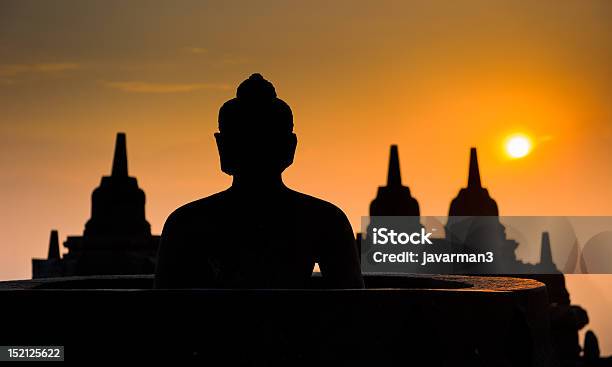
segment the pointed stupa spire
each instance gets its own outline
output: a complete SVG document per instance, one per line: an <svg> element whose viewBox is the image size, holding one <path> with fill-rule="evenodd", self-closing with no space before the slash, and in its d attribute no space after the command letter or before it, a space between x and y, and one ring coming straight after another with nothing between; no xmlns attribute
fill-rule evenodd
<svg viewBox="0 0 612 367"><path fill-rule="evenodd" d="M499 211L496 202L489 194L487 189L482 187L481 182L476 148L472 147L470 150L470 156L469 171L467 187L460 189L459 194L451 202L449 213L449 217L458 216L499 216Z"/></svg>
<svg viewBox="0 0 612 367"><path fill-rule="evenodd" d="M467 188L482 188L481 183L478 163L477 154L476 148L472 147L470 150L470 157L469 170L468 183Z"/></svg>
<svg viewBox="0 0 612 367"><path fill-rule="evenodd" d="M402 186L401 177L400 167L399 163L398 146L396 145L391 145L390 149L390 153L388 170L387 187L397 187Z"/></svg>
<svg viewBox="0 0 612 367"><path fill-rule="evenodd" d="M378 186L377 195L370 205L370 216L402 216L411 217L407 221L403 221L403 231L409 232L414 231L420 231L421 227L419 216L420 212L418 201L412 197L409 187L402 185L401 175L399 161L398 145L391 145L389 158L387 182L385 186Z"/></svg>
<svg viewBox="0 0 612 367"><path fill-rule="evenodd" d="M549 232L542 232L541 243L540 264L543 265L554 265L550 241Z"/></svg>
<svg viewBox="0 0 612 367"><path fill-rule="evenodd" d="M60 257L59 242L58 231L56 230L52 230L50 234L49 246L48 255L48 259L59 259Z"/></svg>
<svg viewBox="0 0 612 367"><path fill-rule="evenodd" d="M116 140L113 162L111 176L116 177L128 177L127 155L126 142L126 137L125 133L117 133Z"/></svg>

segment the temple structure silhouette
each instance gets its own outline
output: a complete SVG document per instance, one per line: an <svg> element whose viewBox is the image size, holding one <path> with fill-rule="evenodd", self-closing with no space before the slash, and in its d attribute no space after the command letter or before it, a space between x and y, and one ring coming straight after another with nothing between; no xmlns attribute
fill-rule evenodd
<svg viewBox="0 0 612 367"><path fill-rule="evenodd" d="M560 272L552 261L552 258L546 259L546 263L529 264L518 260L515 252L520 243L506 236L506 230L499 218L499 211L497 203L482 184L476 148L472 147L470 152L467 187L460 189L459 194L451 201L447 222L445 226L446 238L453 252L469 253L483 251L494 251L496 259L493 271L485 265L467 266L460 264L455 264L455 272L483 274L491 273L512 274L559 274ZM541 246L545 245L543 241Z"/></svg>
<svg viewBox="0 0 612 367"><path fill-rule="evenodd" d="M150 274L154 272L159 236L152 235L150 225L145 217L145 192L138 187L137 178L129 176L127 155L126 136L123 132L116 135L116 142L111 172L111 176L103 176L100 185L93 191L91 201L91 217L87 222L82 236L68 236L63 246L69 250L63 257L60 252L58 234L56 230L51 231L48 255L47 259L32 259L33 278L55 277L81 275L132 274Z"/></svg>
<svg viewBox="0 0 612 367"><path fill-rule="evenodd" d="M151 234L150 226L145 217L145 193L138 187L137 178L129 176L125 133L117 133L111 176L103 176L100 186L93 191L91 217L87 222L82 236L69 236L63 245L69 252L62 256L60 249L58 231L51 231L47 259L32 259L33 278L79 275L130 274L151 274L155 268L156 255L160 237ZM499 221L499 210L496 202L482 185L476 148L471 148L470 152L467 187L461 189L450 205L445 239L456 251L467 252L480 250L483 243L496 250L507 274L561 274L552 260L549 237L547 233L542 234L541 262L537 264L528 264L517 260L515 253L518 243L506 237L504 226ZM372 221L369 225L374 225L377 217L402 216L408 221L402 224L403 229L408 231L419 230L421 226L419 203L412 195L409 187L402 183L398 146L392 144L390 151L386 185L378 188L376 196L371 202L369 211ZM556 302L567 303L569 298L564 284L551 284L552 280L537 277L549 286L549 292ZM486 269L453 269L459 273L487 273ZM361 248L362 233L357 233L357 242Z"/></svg>
<svg viewBox="0 0 612 367"><path fill-rule="evenodd" d="M138 186L136 178L129 176L125 133L117 133L111 176L102 176L101 185L93 191L91 217L87 222L82 236L69 236L63 244L68 250L67 254L61 255L59 235L56 230L51 231L47 259L32 259L33 278L44 278L80 275L104 275L153 274L155 267L156 255L160 237L151 234L150 226L145 217L145 194ZM446 237L436 241L446 241L460 251L472 251L471 246L480 246L483 238L479 237L484 233L489 245L501 249L509 274L523 274L518 277L535 279L546 284L549 307L548 313L551 325L551 339L558 358L565 365L574 365L580 358L581 349L578 339L578 331L588 323L588 316L582 308L571 304L563 276L553 261L550 237L546 231L542 233L539 264L530 264L517 260L514 252L519 244L515 241L506 237L504 226L500 223L497 203L482 185L476 149L470 148L468 183L451 202L448 221L445 227ZM376 197L370 204L370 216L395 216L410 217L407 227L421 226L419 203L412 195L409 187L402 183L398 147L394 144L390 150L387 184L378 188ZM589 332L583 358L593 360L598 358L595 333ZM468 235L458 238L453 237L459 227L466 225ZM466 221L470 217L485 218L485 222L477 223Z"/></svg>
<svg viewBox="0 0 612 367"><path fill-rule="evenodd" d="M470 148L470 154L467 186L460 189L459 193L451 202L444 238L433 239L435 247L449 249L453 252L468 253L479 251L493 250L497 255L495 269L487 268L487 265L477 265L469 268L461 264L453 264L451 269L444 269L445 273L485 275L507 275L537 280L546 284L549 303L549 313L552 331L551 336L557 357L564 365L574 365L580 358L581 349L578 338L578 331L588 323L587 312L579 306L571 304L569 294L566 288L564 275L559 271L553 260L549 232L543 232L541 236L540 261L534 265L517 260L515 251L519 244L515 240L507 238L504 225L500 222L498 205L482 185L476 148ZM402 186L397 145L392 145L390 153L388 179L387 186L379 188L377 195L370 206L370 223L376 222L376 216L408 216L406 226L412 226L419 221L419 209L417 201L411 195L408 187ZM357 234L358 240L368 242L361 234ZM589 353L594 354L593 347L589 346ZM590 338L596 340L592 331Z"/></svg>
<svg viewBox="0 0 612 367"><path fill-rule="evenodd" d="M541 261L536 264L525 263L517 259L515 252L520 243L506 236L505 226L500 222L497 202L491 197L488 191L482 184L476 148L471 148L470 152L467 184L451 202L448 215L448 220L445 226L445 237L434 239L437 248L446 248L455 252L469 253L474 251L495 250L496 256L496 270L486 269L481 266L473 268L462 268L460 263L453 269L445 269L442 273L464 273L485 274L489 273L508 274L561 274L553 260L548 232L542 233L541 250ZM370 204L370 226L375 225L379 217L393 217L402 216L402 223L395 222L394 225L401 226L401 230L415 231L420 229L420 213L418 201L411 195L410 188L402 184L398 149L397 145L391 145L386 186L379 187L376 196ZM554 295L562 295L554 301L565 301L563 292L554 291ZM357 233L357 240L364 240L363 233ZM540 275L537 280L543 280Z"/></svg>

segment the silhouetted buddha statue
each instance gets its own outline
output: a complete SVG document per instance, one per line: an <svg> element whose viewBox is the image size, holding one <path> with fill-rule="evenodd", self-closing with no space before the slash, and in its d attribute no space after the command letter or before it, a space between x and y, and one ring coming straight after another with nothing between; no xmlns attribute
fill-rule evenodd
<svg viewBox="0 0 612 367"><path fill-rule="evenodd" d="M164 226L160 247L155 281L158 288L304 288L308 286L314 265L318 261L326 286L334 288L362 288L363 284L352 228L344 213L331 203L291 190L282 181L282 172L292 164L298 139L293 132L293 118L291 108L276 95L273 85L258 74L253 74L237 88L237 97L226 102L219 111L219 132L215 134L222 171L234 177L230 189L185 205L171 214Z"/></svg>

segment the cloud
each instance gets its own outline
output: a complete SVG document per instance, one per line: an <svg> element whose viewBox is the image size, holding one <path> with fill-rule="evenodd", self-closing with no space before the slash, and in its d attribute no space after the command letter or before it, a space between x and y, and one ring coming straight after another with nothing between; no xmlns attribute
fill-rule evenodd
<svg viewBox="0 0 612 367"><path fill-rule="evenodd" d="M224 90L230 89L230 86L224 84L204 83L155 83L139 81L104 81L103 84L108 87L120 90L124 92L139 93L181 93L190 92L207 89L209 90L213 89Z"/></svg>
<svg viewBox="0 0 612 367"><path fill-rule="evenodd" d="M198 47L185 47L184 50L190 53L198 55L205 54L209 51L208 50L204 48Z"/></svg>
<svg viewBox="0 0 612 367"><path fill-rule="evenodd" d="M0 77L14 77L23 74L46 74L78 69L80 65L76 63L36 63L32 64L0 64Z"/></svg>

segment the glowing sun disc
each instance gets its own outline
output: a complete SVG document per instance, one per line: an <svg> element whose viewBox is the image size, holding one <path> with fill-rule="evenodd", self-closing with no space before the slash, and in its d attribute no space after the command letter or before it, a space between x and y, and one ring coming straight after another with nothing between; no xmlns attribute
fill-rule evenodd
<svg viewBox="0 0 612 367"><path fill-rule="evenodd" d="M505 148L508 155L513 158L521 158L527 156L531 150L531 143L529 139L525 136L521 135L517 135L512 137L507 140Z"/></svg>

